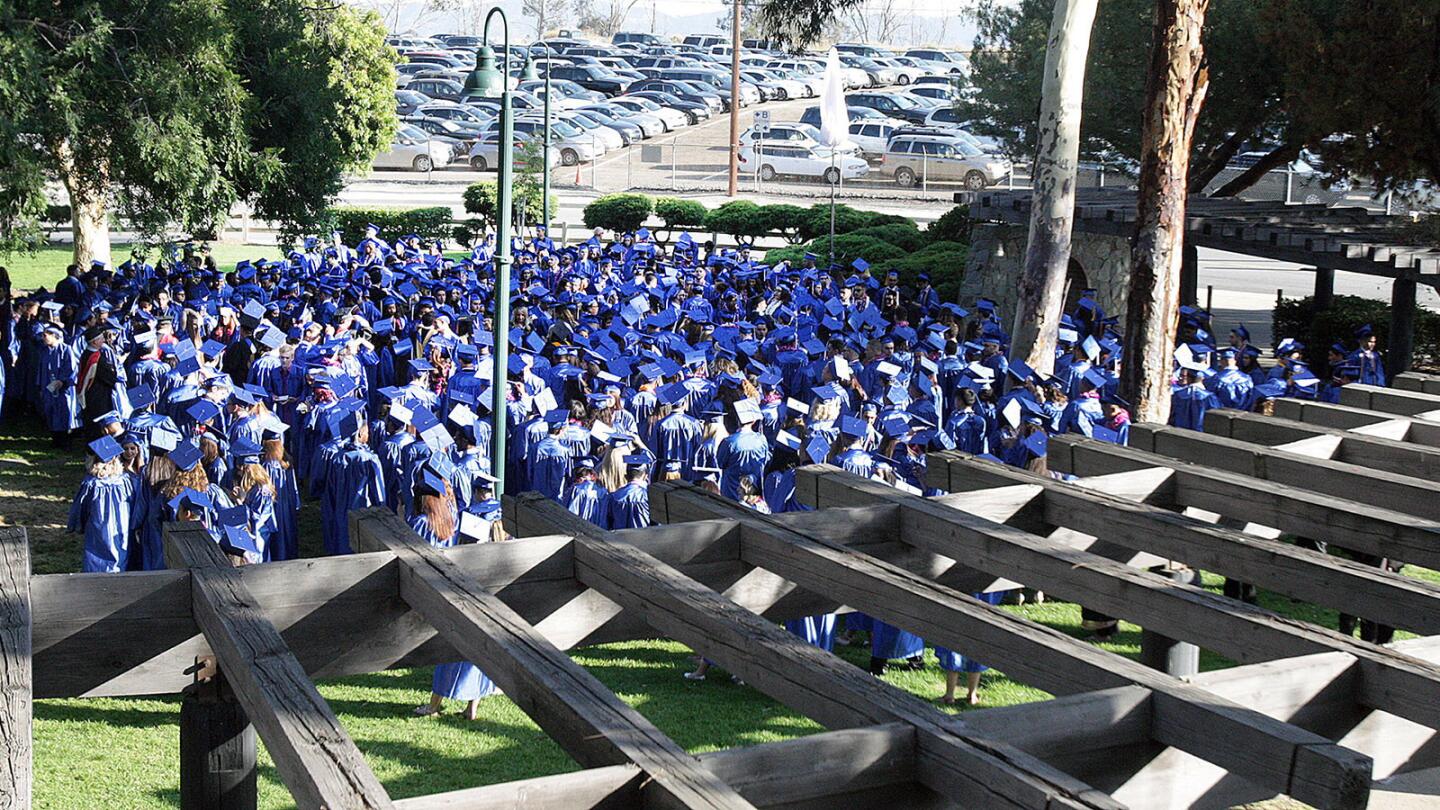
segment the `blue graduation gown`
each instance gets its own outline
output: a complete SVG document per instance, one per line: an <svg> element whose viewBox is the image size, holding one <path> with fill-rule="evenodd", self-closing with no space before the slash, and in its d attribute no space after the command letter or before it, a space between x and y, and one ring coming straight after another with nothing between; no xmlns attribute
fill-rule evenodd
<svg viewBox="0 0 1440 810"><path fill-rule="evenodd" d="M135 477L127 472L102 479L88 476L83 480L71 506L67 528L71 532L84 534L82 572L119 572L127 569L129 549L129 539L135 496Z"/></svg>
<svg viewBox="0 0 1440 810"><path fill-rule="evenodd" d="M276 494L264 492L262 488L257 486L247 492L242 504L246 509L253 537L260 551L261 561L268 562L272 559L272 542L277 533L278 525L276 514Z"/></svg>
<svg viewBox="0 0 1440 810"><path fill-rule="evenodd" d="M1208 380L1205 387L1214 394L1219 407L1249 411L1253 403L1254 384L1250 376L1236 369L1224 369Z"/></svg>
<svg viewBox="0 0 1440 810"><path fill-rule="evenodd" d="M786 512L809 511L808 507L798 501L795 496L795 472L793 468L782 471L776 470L766 474L763 484L763 492L764 498L773 515Z"/></svg>
<svg viewBox="0 0 1440 810"><path fill-rule="evenodd" d="M809 644L822 648L828 652L833 650L836 615L831 613L803 617L798 619L788 620L784 623L787 630L803 639Z"/></svg>
<svg viewBox="0 0 1440 810"><path fill-rule="evenodd" d="M275 525L274 530L265 548L267 561L279 561L298 558L298 513L300 506L300 497L294 468L284 468L280 462L263 461L262 465L270 476L276 492L273 509Z"/></svg>
<svg viewBox="0 0 1440 810"><path fill-rule="evenodd" d="M336 454L330 461L326 470L321 502L322 520L322 537L326 553L331 555L352 553L348 533L348 515L350 511L384 504L385 496L383 473L378 456L366 447L346 441L343 451Z"/></svg>
<svg viewBox="0 0 1440 810"><path fill-rule="evenodd" d="M162 570L166 568L163 549L162 522L166 516L166 501L161 493L142 481L136 484L136 499L132 514L134 525L133 540L129 557L129 570Z"/></svg>
<svg viewBox="0 0 1440 810"><path fill-rule="evenodd" d="M870 454L860 449L852 448L842 453L836 458L835 463L846 471L859 476L868 478L874 473L874 462Z"/></svg>
<svg viewBox="0 0 1440 810"><path fill-rule="evenodd" d="M871 618L871 637L872 657L884 659L892 659L911 658L923 652L924 643L921 637L879 620Z"/></svg>
<svg viewBox="0 0 1440 810"><path fill-rule="evenodd" d="M432 677L432 692L444 698L467 700L483 698L497 691L495 686L475 665L468 662L452 662L437 666ZM455 538L441 538L437 536L424 514L415 514L407 520L408 525L424 540L434 547L446 547L454 545Z"/></svg>
<svg viewBox="0 0 1440 810"><path fill-rule="evenodd" d="M558 502L563 502L562 496L571 472L572 458L569 448L553 436L548 436L534 448L530 466L531 488Z"/></svg>
<svg viewBox="0 0 1440 810"><path fill-rule="evenodd" d="M1201 384L1174 386L1172 393L1171 415L1170 422L1172 426L1203 432L1204 428L1204 417L1207 410L1218 405L1216 397Z"/></svg>
<svg viewBox="0 0 1440 810"><path fill-rule="evenodd" d="M693 454L700 435L700 429L697 420L681 412L672 412L656 424L653 435L656 459L660 462L679 461L687 465L691 464ZM681 471L683 476L689 476L690 470L686 468Z"/></svg>
<svg viewBox="0 0 1440 810"><path fill-rule="evenodd" d="M647 527L651 524L648 497L648 486L641 482L631 482L615 491L609 499L609 509L610 529L616 530Z"/></svg>
<svg viewBox="0 0 1440 810"><path fill-rule="evenodd" d="M1382 360L1378 352L1370 352L1357 349L1349 354L1347 358L1349 362L1358 364L1360 368L1360 376L1358 382L1364 384L1384 387L1388 384Z"/></svg>
<svg viewBox="0 0 1440 810"><path fill-rule="evenodd" d="M979 455L988 452L987 440L988 426L982 416L970 409L953 413L947 423L947 428L959 451Z"/></svg>
<svg viewBox="0 0 1440 810"><path fill-rule="evenodd" d="M1060 430L1064 433L1077 433L1088 437L1093 435L1093 426L1104 421L1104 412L1098 397L1093 395L1087 396L1082 394L1068 402L1060 420Z"/></svg>
<svg viewBox="0 0 1440 810"><path fill-rule="evenodd" d="M601 485L594 481L582 481L572 487L567 497L566 504L568 511L603 529L609 529L609 494Z"/></svg>
<svg viewBox="0 0 1440 810"><path fill-rule="evenodd" d="M757 485L762 485L764 468L770 458L771 453L769 444L763 435L743 428L723 441L717 454L717 465L722 471L720 486L723 495L734 500L739 500L738 486L742 476L750 474Z"/></svg>
<svg viewBox="0 0 1440 810"><path fill-rule="evenodd" d="M79 427L77 398L75 385L78 371L78 360L72 349L63 342L52 348L40 347L40 363L38 379L39 386L40 408L48 429L53 432L67 432ZM62 383L61 389L55 393L48 389L54 380Z"/></svg>

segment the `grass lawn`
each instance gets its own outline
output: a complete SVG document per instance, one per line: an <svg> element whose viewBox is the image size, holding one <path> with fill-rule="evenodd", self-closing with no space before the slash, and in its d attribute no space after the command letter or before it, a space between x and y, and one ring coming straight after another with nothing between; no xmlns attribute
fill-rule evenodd
<svg viewBox="0 0 1440 810"><path fill-rule="evenodd" d="M467 724L455 713L435 719L411 718L408 711L428 698L430 670L393 671L320 682L320 690L394 799L574 770L577 766L505 696L484 700L480 720ZM43 700L35 702L35 807L160 808L178 805L178 699ZM688 648L673 642L653 640L605 645L576 651L573 658L687 749L699 752L797 737L818 731L820 727L752 689L734 684L718 669L702 684L680 678L692 663ZM79 565L79 538L63 532L67 506L82 474L79 452L63 455L51 451L37 423L9 416L0 423L0 523L29 526L36 574L72 572ZM982 706L1006 705L1046 699L1048 695L991 671L983 677ZM1005 609L1076 636L1083 636L1076 604L1049 602ZM928 653L925 671L892 670L884 680L929 700L939 695L944 677ZM294 806L265 751L261 750L260 807L274 809ZM1262 605L1286 614L1334 626L1335 614L1262 592ZM302 511L302 554L318 555L318 514L313 503ZM1138 656L1140 628L1122 623L1122 631L1106 649L1130 657ZM837 652L858 667L868 663L868 648L850 647ZM1202 652L1202 669L1230 666L1222 657ZM1205 586L1218 591L1221 580L1206 574ZM1434 572L1409 571L1437 580Z"/></svg>
<svg viewBox="0 0 1440 810"><path fill-rule="evenodd" d="M32 290L41 286L53 289L55 284L65 275L65 270L72 260L72 248L68 245L48 245L33 254L16 253L8 256L0 256L0 266L9 267L13 287L17 290ZM249 258L281 258L281 253L274 245L246 245L230 243L211 243L210 249L221 269L231 269L238 260ZM119 243L112 246L112 262L117 265L129 258L131 248L130 244ZM150 252L150 263L154 263L157 253L153 248Z"/></svg>

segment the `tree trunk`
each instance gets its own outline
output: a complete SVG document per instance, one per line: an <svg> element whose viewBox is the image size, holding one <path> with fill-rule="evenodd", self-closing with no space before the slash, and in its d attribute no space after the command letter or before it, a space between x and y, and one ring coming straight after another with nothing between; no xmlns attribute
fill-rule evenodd
<svg viewBox="0 0 1440 810"><path fill-rule="evenodd" d="M1037 372L1047 374L1053 370L1055 342L1062 311L1074 213L1083 86L1090 36L1098 0L1058 0L1052 17L1043 82L1039 133L1033 175L1032 213L1011 338L1011 357L1022 357Z"/></svg>
<svg viewBox="0 0 1440 810"><path fill-rule="evenodd" d="M94 171L83 168L84 164L76 161L71 145L65 141L52 148L59 174L69 196L72 214L73 263L87 270L92 261L111 262L108 210L108 173L102 170Z"/></svg>
<svg viewBox="0 0 1440 810"><path fill-rule="evenodd" d="M1121 395L1131 401L1137 421L1166 422L1169 416L1171 362L1177 327L1185 219L1188 164L1195 124L1208 86L1201 36L1208 0L1157 0L1153 43L1145 94L1138 193L1137 229L1132 241L1132 268L1120 385Z"/></svg>
<svg viewBox="0 0 1440 810"><path fill-rule="evenodd" d="M1298 158L1302 144L1285 144L1278 147L1263 157L1258 162L1211 194L1210 197L1233 197L1257 183L1269 172L1292 162Z"/></svg>

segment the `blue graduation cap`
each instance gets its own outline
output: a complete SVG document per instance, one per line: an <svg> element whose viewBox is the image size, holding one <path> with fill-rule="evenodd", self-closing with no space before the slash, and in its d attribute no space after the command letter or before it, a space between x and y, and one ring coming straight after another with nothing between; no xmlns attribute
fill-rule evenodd
<svg viewBox="0 0 1440 810"><path fill-rule="evenodd" d="M150 432L149 439L149 444L152 449L168 453L176 448L179 440L177 435L169 430L165 429L155 429Z"/></svg>
<svg viewBox="0 0 1440 810"><path fill-rule="evenodd" d="M1091 368L1086 371L1083 377L1084 381L1098 390L1103 389L1108 382L1108 378L1101 372L1095 368Z"/></svg>
<svg viewBox="0 0 1440 810"><path fill-rule="evenodd" d="M187 487L167 503L173 511L178 513L183 508L189 508L193 510L206 509L212 507L212 501L206 493Z"/></svg>
<svg viewBox="0 0 1440 810"><path fill-rule="evenodd" d="M1280 379L1270 379L1253 388L1257 395L1263 398L1272 399L1284 396L1286 388L1285 381Z"/></svg>
<svg viewBox="0 0 1440 810"><path fill-rule="evenodd" d="M239 554L259 554L260 552L257 542L247 526L243 525L222 524L221 528L224 541L222 545Z"/></svg>
<svg viewBox="0 0 1440 810"><path fill-rule="evenodd" d="M120 455L124 449L111 436L105 435L89 443L89 448L101 462L108 462Z"/></svg>
<svg viewBox="0 0 1440 810"><path fill-rule="evenodd" d="M749 424L760 420L762 417L760 409L757 403L752 399L748 399L737 400L732 404L732 408L740 424Z"/></svg>
<svg viewBox="0 0 1440 810"><path fill-rule="evenodd" d="M241 436L230 446L231 453L237 464L258 464L262 449L247 437Z"/></svg>
<svg viewBox="0 0 1440 810"><path fill-rule="evenodd" d="M1042 457L1046 455L1048 444L1048 436L1042 431L1036 431L1024 439L1023 444L1024 448L1029 455L1033 457Z"/></svg>
<svg viewBox="0 0 1440 810"><path fill-rule="evenodd" d="M1118 432L1099 424L1091 425L1091 437L1102 441L1119 444L1119 436Z"/></svg>
<svg viewBox="0 0 1440 810"><path fill-rule="evenodd" d="M1373 334L1373 327L1371 324L1367 323L1355 329L1354 334L1355 338L1362 339Z"/></svg>
<svg viewBox="0 0 1440 810"><path fill-rule="evenodd" d="M208 357L215 358L225 351L226 346L218 341L213 339L207 339L201 347L202 352Z"/></svg>
<svg viewBox="0 0 1440 810"><path fill-rule="evenodd" d="M801 443L798 437L795 436L787 431L781 430L776 434L776 443L781 446L798 452L801 447Z"/></svg>
<svg viewBox="0 0 1440 810"><path fill-rule="evenodd" d="M1243 340L1248 341L1250 340L1250 334L1245 325L1242 323L1233 328L1232 332Z"/></svg>
<svg viewBox="0 0 1440 810"><path fill-rule="evenodd" d="M868 270L871 265L862 258L856 258L852 263L852 267L858 272L862 273Z"/></svg>
<svg viewBox="0 0 1440 810"><path fill-rule="evenodd" d="M213 401L206 398L202 398L197 400L186 409L186 413L198 423L205 423L220 415L220 407Z"/></svg>
<svg viewBox="0 0 1440 810"><path fill-rule="evenodd" d="M812 463L823 463L828 455L830 447L829 443L824 436L816 434L812 436L805 446L805 452Z"/></svg>
<svg viewBox="0 0 1440 810"><path fill-rule="evenodd" d="M840 423L841 432L846 435L856 438L861 438L865 436L868 430L868 425L862 420L855 417L846 416L841 418Z"/></svg>
<svg viewBox="0 0 1440 810"><path fill-rule="evenodd" d="M142 383L127 390L127 397L132 407L136 409L148 407L154 404L157 400L156 394L154 390L151 386Z"/></svg>
<svg viewBox="0 0 1440 810"><path fill-rule="evenodd" d="M1087 336L1081 345L1086 356L1092 361L1096 360L1099 356L1100 348L1098 341L1092 336Z"/></svg>

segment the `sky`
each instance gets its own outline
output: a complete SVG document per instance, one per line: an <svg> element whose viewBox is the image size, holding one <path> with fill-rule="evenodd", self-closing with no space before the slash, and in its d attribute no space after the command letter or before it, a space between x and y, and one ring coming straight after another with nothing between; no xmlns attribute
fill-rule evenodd
<svg viewBox="0 0 1440 810"><path fill-rule="evenodd" d="M875 29L887 7L895 22L895 32L889 44L900 47L935 45L968 49L973 41L975 31L973 23L961 17L959 9L972 4L966 0L866 0L865 7L871 29ZM393 33L472 33L485 13L495 4L478 0L348 0L351 4L377 11ZM626 18L625 30L653 32L663 36L679 37L687 34L717 32L716 21L727 8L715 0L637 0ZM534 18L521 14L521 0L503 0L499 4L515 27L513 42L534 37ZM630 0L589 0L603 9L611 2L626 3Z"/></svg>

